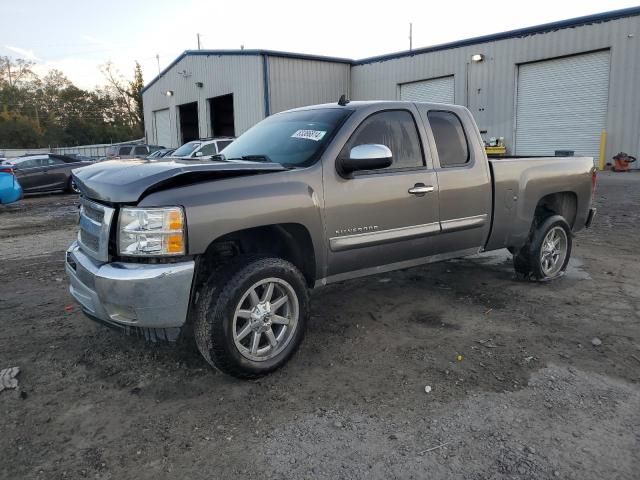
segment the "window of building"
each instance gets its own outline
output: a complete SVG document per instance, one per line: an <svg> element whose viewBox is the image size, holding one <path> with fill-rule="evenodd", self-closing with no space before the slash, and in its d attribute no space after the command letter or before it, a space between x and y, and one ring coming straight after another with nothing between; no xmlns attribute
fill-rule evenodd
<svg viewBox="0 0 640 480"><path fill-rule="evenodd" d="M458 116L451 112L439 111L430 111L428 114L428 119L433 133L439 160L441 167L446 167L461 166L467 164L470 160L469 150L467 141L463 126Z"/></svg>

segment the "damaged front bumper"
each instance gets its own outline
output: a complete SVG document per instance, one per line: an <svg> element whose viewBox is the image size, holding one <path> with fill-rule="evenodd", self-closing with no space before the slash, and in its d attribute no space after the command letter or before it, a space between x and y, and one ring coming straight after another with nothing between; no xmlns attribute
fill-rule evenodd
<svg viewBox="0 0 640 480"><path fill-rule="evenodd" d="M92 319L112 327L121 328L127 332L141 335L152 341L159 340L175 341L178 337L181 328L186 322L195 267L194 260L168 264L149 264L120 262L100 263L83 253L76 241L67 250L65 268L70 280L70 293L80 304L85 314Z"/></svg>

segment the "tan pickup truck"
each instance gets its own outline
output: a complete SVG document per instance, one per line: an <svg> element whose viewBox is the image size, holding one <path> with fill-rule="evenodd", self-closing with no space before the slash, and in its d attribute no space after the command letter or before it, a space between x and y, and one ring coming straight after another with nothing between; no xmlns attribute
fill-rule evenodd
<svg viewBox="0 0 640 480"><path fill-rule="evenodd" d="M82 192L79 237L67 252L66 264L71 292L91 319L152 339L177 340L187 324L193 327L199 349L209 363L227 373L246 379L264 375L283 365L300 345L309 316L309 290L329 283L507 247L513 253L516 272L536 280L552 280L562 275L570 258L573 234L591 223L595 211L591 204L596 175L592 158L567 157L487 159L481 137L469 111L461 106L399 102L341 102L280 112L262 121L209 161L171 159L105 162L74 171L76 184Z"/></svg>

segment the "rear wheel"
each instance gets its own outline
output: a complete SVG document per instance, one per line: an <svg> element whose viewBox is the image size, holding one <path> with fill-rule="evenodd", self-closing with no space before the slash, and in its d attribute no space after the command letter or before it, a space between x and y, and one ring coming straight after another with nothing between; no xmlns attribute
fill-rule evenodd
<svg viewBox="0 0 640 480"><path fill-rule="evenodd" d="M566 269L570 258L572 246L571 228L561 215L551 215L537 223L532 230L529 242L514 255L514 268L519 273L539 281L548 281L562 276Z"/></svg>
<svg viewBox="0 0 640 480"><path fill-rule="evenodd" d="M309 312L308 292L304 278L301 273L293 264L278 258L252 257L238 257L214 272L202 288L195 312L194 331L198 348L204 357L211 365L228 374L241 378L256 378L267 374L283 366L298 348L303 338Z"/></svg>

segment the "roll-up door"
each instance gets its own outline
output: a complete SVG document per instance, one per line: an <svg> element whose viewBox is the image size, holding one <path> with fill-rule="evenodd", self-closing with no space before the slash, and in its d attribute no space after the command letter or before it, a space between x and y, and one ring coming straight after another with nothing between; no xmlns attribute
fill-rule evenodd
<svg viewBox="0 0 640 480"><path fill-rule="evenodd" d="M575 155L592 156L597 165L601 132L606 128L609 81L609 70L610 56L609 51L598 52L527 64L520 65L518 69L515 153L519 155L554 155L555 150L573 150Z"/></svg>
<svg viewBox="0 0 640 480"><path fill-rule="evenodd" d="M445 103L450 104L454 104L454 76L449 76L438 78L403 84L400 85L400 99L404 101Z"/></svg>
<svg viewBox="0 0 640 480"><path fill-rule="evenodd" d="M172 146L171 135L170 122L170 118L169 109L164 109L162 110L154 111L155 141L157 145L163 146L168 148Z"/></svg>

